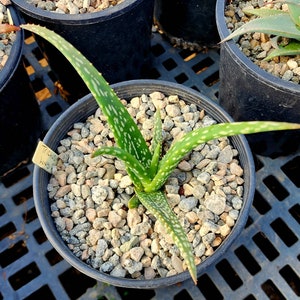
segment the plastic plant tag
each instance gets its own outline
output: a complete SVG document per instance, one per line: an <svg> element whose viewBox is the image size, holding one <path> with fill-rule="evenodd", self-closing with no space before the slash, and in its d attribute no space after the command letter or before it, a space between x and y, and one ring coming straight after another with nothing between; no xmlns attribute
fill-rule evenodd
<svg viewBox="0 0 300 300"><path fill-rule="evenodd" d="M37 165L49 173L53 172L52 171L52 167L56 165L58 157L58 155L51 149L45 144L41 141L39 141L39 142L36 149L32 159L33 163Z"/></svg>

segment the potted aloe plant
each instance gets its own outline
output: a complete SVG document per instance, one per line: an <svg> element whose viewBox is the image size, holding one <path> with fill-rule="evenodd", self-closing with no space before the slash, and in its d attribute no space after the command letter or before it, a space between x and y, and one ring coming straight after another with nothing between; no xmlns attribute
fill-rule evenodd
<svg viewBox="0 0 300 300"><path fill-rule="evenodd" d="M123 161L127 176L133 184L134 196L126 202L129 210L138 208L148 210L147 215L152 215L145 223L149 223L151 218L158 220L174 242L181 255L187 270L176 275L164 278L159 278L151 280L136 280L112 276L88 266L79 258L71 255L71 251L66 244L72 243L68 237L63 241L51 219L49 199L46 193L49 176L40 166L47 170L56 170L56 160L59 164L64 164L52 150L43 145L43 153L49 153L45 159L37 159L34 174L34 199L38 215L47 236L57 250L72 264L82 271L98 280L108 282L115 285L144 288L150 288L177 283L190 277L196 283L198 274L205 269L210 262L209 258L197 265L191 244L184 228L172 209L164 191L165 183L177 166L193 149L206 142L218 138L274 130L285 130L300 129L300 124L276 122L255 122L231 123L227 114L219 119L225 122L207 126L203 126L187 132L173 142L167 150L162 145L163 135L160 108L157 107L153 120L154 126L152 139L146 141L134 119L118 96L123 94L119 88L123 86L130 97L136 97L136 91L132 92L125 84L116 85L116 91L111 87L93 65L78 51L71 44L55 33L43 27L31 24L24 24L19 27L30 31L46 39L58 48L74 67L83 79L91 92L88 101L78 101L79 110L75 109L77 103L68 109L60 118L67 116L75 122L82 120L77 118L80 111L88 114L95 109L95 103L101 110L101 119L106 121L113 136L114 146L109 142L90 154L95 158L104 156L116 157ZM247 214L254 190L252 158L246 144L240 147L240 155L242 159L246 159L243 167L247 174L245 180L252 179L245 186L245 194L241 191L236 193L245 197L245 205L242 211ZM45 138L44 142L54 147L58 145L57 137L62 138L62 131L71 129L64 119L52 130L50 129ZM142 84L140 94L149 93L153 88L158 89L154 81L150 81L148 87ZM67 191L56 205L63 209L67 207L63 204L71 202ZM209 100L206 102L208 111L212 113L220 110L216 104L212 105ZM180 97L186 96L188 91L192 94L192 98L196 99L201 94L184 89ZM241 231L246 220L237 219L243 224L236 224L237 232ZM245 141L243 137L238 136L235 142L237 146ZM227 248L221 246L216 258L220 257ZM163 91L172 95L172 88L169 82L169 87ZM78 239L82 234L82 227L78 226ZM78 225L82 224L81 216L85 221L85 216L81 215ZM72 203L70 208L79 205L89 205ZM203 96L198 105L206 101ZM112 226L105 222L106 230ZM91 184L92 179L87 177L87 183ZM80 190L70 192L74 194L81 193ZM77 146L84 146L77 139ZM125 214L120 206L119 214ZM75 126L75 134L80 127ZM85 145L89 149L90 141ZM101 216L103 210L97 210ZM125 258L124 264L130 262ZM79 161L72 156L71 160ZM123 238L119 236L115 242ZM96 194L101 197L101 191ZM59 211L53 211L54 216ZM150 234L148 229L144 234ZM104 263L103 260L100 265L100 269ZM115 194L110 194L113 199ZM133 82L139 85L138 81ZM99 248L95 250L101 252Z"/></svg>
<svg viewBox="0 0 300 300"><path fill-rule="evenodd" d="M20 31L1 34L0 39L1 51L5 54L1 60L0 75L0 178L4 176L19 166L28 162L32 155L36 146L41 130L40 113L39 106L30 82L29 77L24 66L22 58L22 54L24 39L24 33ZM9 21L18 26L21 21L18 13L11 5L7 6L0 4L3 18L2 22L6 23ZM5 55L8 59L4 62Z"/></svg>
<svg viewBox="0 0 300 300"><path fill-rule="evenodd" d="M107 1L108 7L104 6L103 1L91 1L90 5L85 5L88 1L84 2L82 8L78 3L74 4L72 0L67 2L65 11L56 6L60 1L40 1L39 5L32 1L26 0L12 0L13 5L20 11L26 23L39 24L55 31L71 43L89 59L103 74L109 83L113 83L125 80L143 78L149 69L151 61L151 34L153 15L154 0L141 0ZM45 40L36 36L37 42L48 61L51 68L64 90L63 96L71 104L87 93L86 86L76 72L59 51ZM72 12L71 6L77 8L77 13Z"/></svg>
<svg viewBox="0 0 300 300"><path fill-rule="evenodd" d="M252 33L262 33L265 40L270 39L269 43L273 44L277 49L271 49L261 61L266 62L273 61L273 69L277 61L286 66L286 70L293 75L293 70L289 70L287 62L293 56L299 54L299 34L298 25L300 7L298 1L264 1L266 6L254 9L245 8L237 11L245 23L230 30L228 24L233 24L232 13L228 17L229 6L237 5L244 1L234 1L229 4L223 0L218 0L216 8L216 20L221 39L220 62L220 79L219 98L221 106L227 110L236 121L249 120L260 120L293 121L299 120L300 114L299 89L298 84L286 80L263 69L246 56L238 42L240 38L247 37ZM297 150L300 138L300 132L291 133L286 132L279 135L275 133L265 133L247 137L253 150L258 154L274 156L289 154ZM279 9L279 4L285 4L287 10ZM253 39L252 47L257 47L257 40ZM268 6L277 4L276 9ZM284 46L283 40L288 44Z"/></svg>

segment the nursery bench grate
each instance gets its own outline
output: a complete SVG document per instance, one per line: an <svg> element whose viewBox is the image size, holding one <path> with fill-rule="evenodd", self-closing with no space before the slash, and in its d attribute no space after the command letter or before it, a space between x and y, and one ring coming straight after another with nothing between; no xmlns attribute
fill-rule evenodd
<svg viewBox="0 0 300 300"><path fill-rule="evenodd" d="M81 274L67 263L53 248L44 234L36 214L33 201L32 184L33 164L29 162L21 166L4 178L0 184L0 299L48 299L80 299L85 300L94 299L115 300L128 299L139 296L146 300L215 299L291 299L300 298L300 205L299 201L300 195L300 151L287 157L269 158L260 156L256 157L257 179L256 194L247 224L239 239L233 244L224 258L215 265L210 267L207 272L199 277L197 287L189 280L178 285L152 290L130 290L106 285ZM174 48L157 33L153 33L152 43L153 65L149 78L166 80L180 83L193 88L217 101L218 95L218 65L219 55L217 50L210 50L205 53L195 53L191 51ZM27 36L24 54L24 60L41 107L44 133L68 106L58 92L52 72L31 36Z"/></svg>

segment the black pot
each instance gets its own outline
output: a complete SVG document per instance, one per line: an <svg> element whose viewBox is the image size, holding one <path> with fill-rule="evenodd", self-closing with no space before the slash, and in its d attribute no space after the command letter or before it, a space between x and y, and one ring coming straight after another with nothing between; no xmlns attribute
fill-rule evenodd
<svg viewBox="0 0 300 300"><path fill-rule="evenodd" d="M7 62L0 73L0 177L5 175L5 173L13 169L20 163L29 159L32 155L36 146L37 140L41 131L40 113L39 106L32 88L29 78L22 61L22 55L24 39L24 32L19 30L16 34L16 39L13 45ZM10 11L14 24L20 25L20 18L17 12L11 5L6 8Z"/></svg>
<svg viewBox="0 0 300 300"><path fill-rule="evenodd" d="M185 48L187 47L192 48L195 50L200 50L206 47L216 46L219 40L219 37L215 20L215 10L216 0L155 0L154 13L154 22L163 33L169 38L172 43Z"/></svg>
<svg viewBox="0 0 300 300"><path fill-rule="evenodd" d="M187 271L175 276L150 280L138 280L114 277L107 274L102 273L88 265L79 258L74 255L61 238L58 232L51 216L49 200L47 194L47 186L50 176L47 172L35 165L33 175L33 188L35 207L43 229L49 240L62 257L74 267L85 274L99 281L122 287L150 289L175 284L191 278ZM176 94L182 99L197 104L200 110L205 109L206 113L219 122L228 122L232 121L231 117L219 107L216 103L199 93L190 88L174 83L157 80L133 80L112 85L120 98L130 100L132 97L139 96L144 93L148 94L156 91L160 91L166 95L172 95ZM243 199L244 203L238 219L230 234L222 243L213 255L197 266L197 272L198 276L202 273L212 264L216 263L228 249L231 244L238 236L245 226L254 194L255 184L255 175L253 158L247 142L243 135L232 137L231 141L233 145L239 152L239 156L241 165L244 169L244 178L245 182ZM97 103L92 96L89 94L70 107L60 116L47 133L43 142L55 151L61 139L65 137L66 133L72 126L76 122L85 121L87 117L93 114L98 107Z"/></svg>
<svg viewBox="0 0 300 300"><path fill-rule="evenodd" d="M21 11L26 22L39 24L53 30L62 36L67 40L87 57L103 75L110 84L125 80L142 78L150 66L151 62L150 56L151 46L151 34L153 15L154 0L127 0L120 4L102 11L92 13L72 15L68 14L61 14L42 10L23 0L12 0L16 7ZM77 73L58 50L45 40L37 36L36 37L37 42L47 58L51 68L56 75L64 90L64 95L68 102L72 103L83 96L87 94L88 91L85 85Z"/></svg>
<svg viewBox="0 0 300 300"><path fill-rule="evenodd" d="M268 120L292 122L299 122L300 118L300 90L299 85L288 82L272 75L262 69L256 65L242 53L237 44L233 40L221 44L220 54L219 71L220 76L219 95L220 105L232 116L235 121L252 120ZM258 154L274 157L281 155L287 155L299 149L300 139L300 130L291 132L287 131L281 132L277 132L261 133L253 135L247 135L247 138L253 151ZM217 0L216 11L216 20L221 40L230 34L224 17L224 10L227 0Z"/></svg>

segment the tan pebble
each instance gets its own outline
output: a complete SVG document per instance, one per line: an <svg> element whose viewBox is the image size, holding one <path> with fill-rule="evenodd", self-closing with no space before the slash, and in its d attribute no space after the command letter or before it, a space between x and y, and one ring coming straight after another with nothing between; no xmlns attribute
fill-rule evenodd
<svg viewBox="0 0 300 300"><path fill-rule="evenodd" d="M61 198L71 191L71 185L65 185L58 189L55 195L56 196L54 197Z"/></svg>

